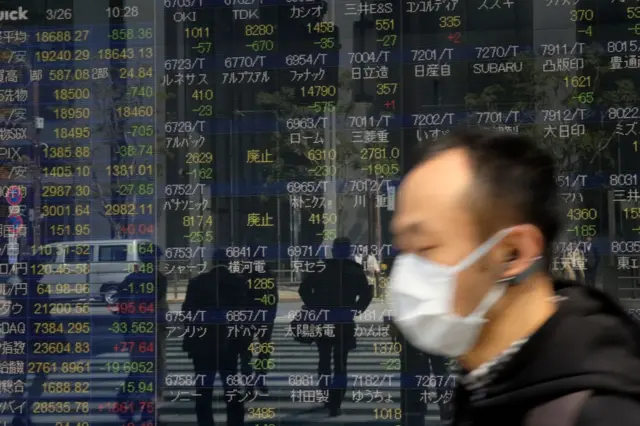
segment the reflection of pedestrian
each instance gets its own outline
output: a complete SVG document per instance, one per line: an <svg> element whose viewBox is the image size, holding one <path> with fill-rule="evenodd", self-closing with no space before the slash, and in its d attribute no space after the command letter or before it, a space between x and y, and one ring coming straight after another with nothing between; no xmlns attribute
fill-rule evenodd
<svg viewBox="0 0 640 426"><path fill-rule="evenodd" d="M367 275L368 275L370 279L375 279L376 277L380 272L380 266L378 261L374 255L373 254L369 254L366 259L366 267Z"/></svg>
<svg viewBox="0 0 640 426"><path fill-rule="evenodd" d="M452 377L449 373L446 365L447 359L441 356L431 355L420 351L411 345L400 335L397 341L403 346L400 356L403 381L401 388L401 409L403 416L403 426L424 426L427 403L437 402L440 413L440 420L445 421L450 421L452 417L451 403L452 388ZM433 393L438 398L432 398Z"/></svg>
<svg viewBox="0 0 640 426"><path fill-rule="evenodd" d="M584 273L585 277L585 284L590 287L595 288L596 284L597 269L599 262L599 253L596 246L593 242L592 237L587 237L583 249L583 256L585 260L585 269Z"/></svg>
<svg viewBox="0 0 640 426"><path fill-rule="evenodd" d="M246 280L238 274L231 273L228 268L229 261L222 249L214 254L213 267L208 271L190 280L182 309L188 317L197 318L196 312L205 311L207 319L203 322L186 323L184 327L207 327L207 332L200 337L186 333L183 343L183 349L193 361L195 374L205 377L204 381L196 380L196 414L198 426L214 426L212 405L213 393L216 376L220 374L225 400L228 426L244 426L244 405L239 388L241 381L237 376L238 357L242 349L241 343L247 339L243 336L237 336L237 328L233 321L234 313L243 309L247 293Z"/></svg>
<svg viewBox="0 0 640 426"><path fill-rule="evenodd" d="M303 303L310 309L316 310L325 309L329 312L327 317L320 319L322 325L332 327L334 331L333 336L329 333L316 340L319 355L318 366L319 383L322 391L328 391L328 406L331 416L339 416L342 401L346 393L347 377L347 362L348 352L356 347L354 315L366 310L372 299L372 292L361 265L349 258L351 243L348 238L337 238L333 244L333 258L325 261L325 269L320 272L309 274L300 285L299 293ZM333 357L333 372L330 366Z"/></svg>
<svg viewBox="0 0 640 426"><path fill-rule="evenodd" d="M379 297L380 292L379 283L380 274L381 268L377 258L371 253L366 257L365 264L365 270L370 284L375 289L374 294L375 297Z"/></svg>
<svg viewBox="0 0 640 426"><path fill-rule="evenodd" d="M568 243L563 256L562 262L564 277L570 280L574 280L579 282L584 283L585 273L585 259L583 251L578 246L577 242Z"/></svg>

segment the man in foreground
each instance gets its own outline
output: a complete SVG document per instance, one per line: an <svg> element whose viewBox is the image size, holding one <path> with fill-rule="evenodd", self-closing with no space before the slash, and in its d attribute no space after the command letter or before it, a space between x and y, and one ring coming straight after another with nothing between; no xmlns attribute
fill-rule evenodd
<svg viewBox="0 0 640 426"><path fill-rule="evenodd" d="M637 425L640 415L640 330L617 304L600 291L574 283L554 280L547 271L551 244L560 229L553 158L529 139L515 135L478 132L454 134L435 143L418 166L408 174L400 188L396 213L392 226L396 246L401 252L395 262L390 281L389 297L396 324L407 340L422 351L457 358L463 369L455 398L454 425L573 426Z"/></svg>

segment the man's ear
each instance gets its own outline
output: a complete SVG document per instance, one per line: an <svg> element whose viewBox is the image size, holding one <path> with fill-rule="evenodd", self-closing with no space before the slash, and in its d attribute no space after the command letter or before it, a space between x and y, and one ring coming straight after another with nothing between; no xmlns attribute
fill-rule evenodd
<svg viewBox="0 0 640 426"><path fill-rule="evenodd" d="M505 267L503 272L502 279L511 279L528 270L533 262L540 258L543 254L544 247L542 235L538 228L532 225L517 225L505 239L504 243L507 244L507 249L503 260Z"/></svg>

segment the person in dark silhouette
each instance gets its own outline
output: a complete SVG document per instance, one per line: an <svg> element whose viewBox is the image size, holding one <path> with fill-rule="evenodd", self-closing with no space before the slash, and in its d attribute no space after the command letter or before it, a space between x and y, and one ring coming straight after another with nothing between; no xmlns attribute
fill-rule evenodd
<svg viewBox="0 0 640 426"><path fill-rule="evenodd" d="M341 414L340 407L346 393L347 377L347 362L348 352L356 348L355 327L354 317L366 310L372 299L372 289L360 264L349 259L351 242L348 238L338 238L334 240L332 251L333 259L325 260L325 268L308 275L300 285L299 292L302 301L308 308L318 312L322 309L328 310L327 318L320 318L318 322L324 327L323 335L316 339L319 357L318 364L318 372L321 391L328 391L328 401L325 405L333 418ZM332 355L334 364L332 376L331 361Z"/></svg>
<svg viewBox="0 0 640 426"><path fill-rule="evenodd" d="M251 260L252 264L250 271L245 274L248 284L247 302L246 309L251 310L253 331L251 340L246 349L242 351L242 365L243 375L250 371L250 363L253 354L257 352L258 356L254 363L254 369L256 376L254 380L250 380L249 387L257 386L260 393L264 395L268 395L268 388L266 382L269 361L273 352L272 336L279 298L277 282L264 258L256 257ZM251 345L254 336L258 340L257 344Z"/></svg>
<svg viewBox="0 0 640 426"><path fill-rule="evenodd" d="M196 414L198 426L214 426L214 422L212 406L213 392L216 375L220 373L226 406L227 426L244 426L244 406L238 385L242 383L237 376L238 357L242 348L242 342L246 342L243 333L243 329L234 324L234 312L244 309L247 295L247 287L245 278L238 274L231 273L228 267L229 261L224 250L217 250L214 254L213 266L210 270L190 280L182 307L186 317L195 318L192 322L185 323L185 327L206 327L206 332L202 337L186 332L183 342L183 349L193 361L195 374L206 376L205 382L199 381L196 385ZM202 322L196 312L205 311L206 321Z"/></svg>
<svg viewBox="0 0 640 426"><path fill-rule="evenodd" d="M593 241L592 237L587 237L585 242L583 246L584 257L585 261L585 269L584 273L585 277L585 284L590 287L596 288L596 284L597 270L600 258L599 252Z"/></svg>
<svg viewBox="0 0 640 426"><path fill-rule="evenodd" d="M119 287L118 298L118 313L120 320L125 326L123 336L125 342L140 342L140 336L133 332L132 325L134 316L140 319L141 311L152 314L149 307L157 302L155 308L159 318L164 318L166 312L169 308L167 303L168 283L167 277L159 270L159 262L163 255L162 250L155 244L148 242L142 242L137 245L138 255L140 262L135 271L127 275ZM166 324L157 322L156 336L148 336L146 343L151 344L155 343L157 363L154 368L155 382L155 388L142 394L133 395L125 391L119 397L125 401L135 399L148 400L158 394L161 398L164 381L166 357ZM140 373L130 372L125 382L125 389L137 389L140 381ZM153 422L155 415L154 410L141 410L139 424ZM126 411L122 417L128 423L132 421L135 413ZM130 355L139 355L132 351ZM142 405L136 404L137 409ZM127 383L134 383L128 387Z"/></svg>
<svg viewBox="0 0 640 426"><path fill-rule="evenodd" d="M402 346L400 357L403 382L401 389L402 426L424 426L427 403L438 403L441 422L450 422L452 418L451 401L452 391L454 387L453 378L448 372L446 364L447 360L445 357L428 354L420 351L409 343L400 333L396 339ZM434 394L438 398L433 398Z"/></svg>

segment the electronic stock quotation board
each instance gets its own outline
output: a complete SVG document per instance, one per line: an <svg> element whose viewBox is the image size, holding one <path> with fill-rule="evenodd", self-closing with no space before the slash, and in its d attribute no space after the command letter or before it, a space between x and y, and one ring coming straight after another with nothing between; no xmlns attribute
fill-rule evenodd
<svg viewBox="0 0 640 426"><path fill-rule="evenodd" d="M412 164L415 146L437 139L458 126L474 126L532 135L556 154L562 171L558 179L566 224L554 251L553 269L563 272L566 252L595 243L601 256L597 280L607 291L629 302L636 298L640 223L638 200L639 108L640 1L632 0L112 0L0 1L0 170L2 197L0 392L0 423L29 418L38 425L132 424L134 416L147 426L174 411L191 416L193 400L180 401L180 388L193 385L188 362L174 369L170 360L180 357L158 343L179 338L180 300L187 280L206 270L215 249L223 248L235 272L244 273L271 265L281 288L292 287L306 274L320 270L335 237L350 237L354 259L374 255L383 263L394 255L387 229L399 180ZM399 345L390 343L384 327L363 329L361 349L382 358L378 368L355 377L347 397L362 421L397 424L403 416L397 400L381 388L397 378ZM286 340L255 349L275 354L264 368L290 378L284 382L296 388L282 399L248 403L247 422L264 426L279 423L284 411L315 401L313 367L306 373L279 366L278 352ZM153 279L127 289L131 296L124 302L113 299L125 275L142 271L152 275L159 271L168 278L168 294L162 295ZM135 254L155 254L152 244L162 248L162 260L134 262ZM235 321L256 321L252 313L236 312ZM381 307L366 318L374 324L385 314ZM375 290L384 293L384 270ZM261 301L268 310L276 301L268 297ZM286 303L280 301L279 315L289 313Z"/></svg>

